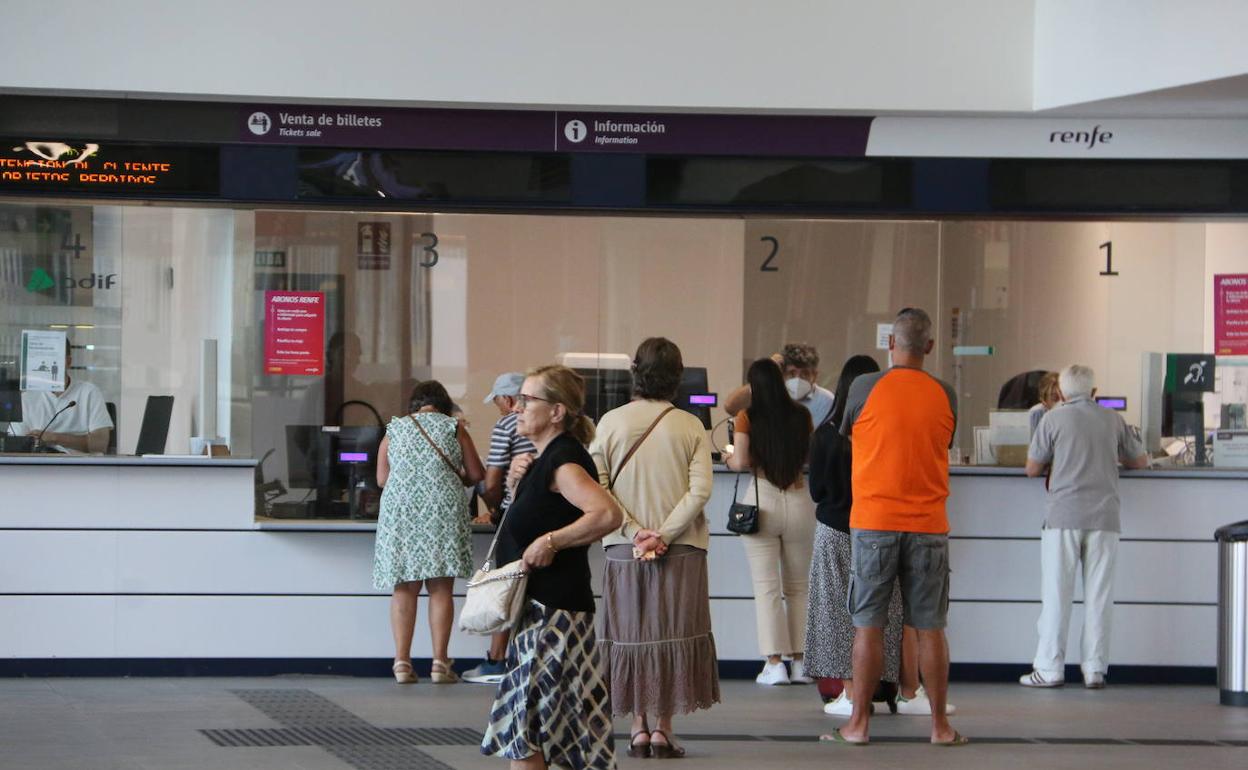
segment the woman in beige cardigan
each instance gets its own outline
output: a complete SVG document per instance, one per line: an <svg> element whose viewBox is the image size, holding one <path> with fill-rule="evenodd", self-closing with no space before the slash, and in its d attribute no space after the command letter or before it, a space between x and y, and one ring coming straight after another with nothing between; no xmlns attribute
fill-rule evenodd
<svg viewBox="0 0 1248 770"><path fill-rule="evenodd" d="M649 338L639 346L633 362L633 401L602 416L590 451L603 484L613 492L625 513L622 529L603 539L607 557L603 580L601 642L608 654L613 711L616 716L633 715L629 752L630 757L678 758L685 754L673 739L672 716L707 708L719 701L717 662L711 627L706 557L710 534L703 508L712 493L711 455L703 425L694 415L671 407L684 369L679 348L666 338ZM656 718L655 730L649 730L648 716Z"/></svg>

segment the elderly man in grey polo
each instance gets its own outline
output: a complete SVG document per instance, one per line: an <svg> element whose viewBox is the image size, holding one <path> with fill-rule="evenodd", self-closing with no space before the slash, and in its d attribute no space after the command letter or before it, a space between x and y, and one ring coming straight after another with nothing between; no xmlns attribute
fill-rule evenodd
<svg viewBox="0 0 1248 770"><path fill-rule="evenodd" d="M1104 686L1108 663L1108 646L1112 606L1112 583L1120 530L1118 482L1118 462L1131 469L1145 468L1149 462L1140 438L1117 413L1094 403L1094 372L1086 366L1072 365L1060 372L1059 380L1062 402L1042 417L1030 444L1026 466L1027 476L1042 476L1051 465L1047 486L1047 509L1041 537L1042 609L1037 624L1039 640L1032 671L1020 678L1020 684L1030 687L1059 687L1065 682L1065 649L1076 574L1082 566L1085 614L1081 642L1084 685L1094 690Z"/></svg>

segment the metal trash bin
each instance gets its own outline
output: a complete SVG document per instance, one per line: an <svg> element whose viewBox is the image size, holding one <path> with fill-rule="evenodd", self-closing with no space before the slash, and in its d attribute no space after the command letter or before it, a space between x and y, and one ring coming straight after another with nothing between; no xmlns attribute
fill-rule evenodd
<svg viewBox="0 0 1248 770"><path fill-rule="evenodd" d="M1221 705L1248 706L1248 520L1224 526L1215 531L1219 555L1218 629L1218 683Z"/></svg>

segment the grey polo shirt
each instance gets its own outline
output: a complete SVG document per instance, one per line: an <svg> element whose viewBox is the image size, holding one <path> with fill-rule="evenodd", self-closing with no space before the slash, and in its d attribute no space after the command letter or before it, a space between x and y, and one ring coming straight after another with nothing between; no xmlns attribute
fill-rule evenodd
<svg viewBox="0 0 1248 770"><path fill-rule="evenodd" d="M1028 452L1029 460L1053 466L1048 483L1047 512L1044 527L1051 529L1081 529L1120 532L1118 480L1118 460L1137 458L1145 452L1142 442L1117 412L1101 407L1085 396L1061 403L1044 415L1034 433Z"/></svg>

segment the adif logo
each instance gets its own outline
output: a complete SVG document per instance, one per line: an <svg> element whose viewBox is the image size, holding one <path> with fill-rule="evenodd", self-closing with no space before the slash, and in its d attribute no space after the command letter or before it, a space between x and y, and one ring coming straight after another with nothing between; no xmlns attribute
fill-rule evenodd
<svg viewBox="0 0 1248 770"><path fill-rule="evenodd" d="M77 288L81 289L110 290L116 287L118 278L117 274L98 274L93 272L82 278L75 278L71 276L63 276L60 281L62 288L70 290ZM56 280L44 270L40 268L35 268L26 286L27 291L33 293L44 291L54 288L57 284Z"/></svg>
<svg viewBox="0 0 1248 770"><path fill-rule="evenodd" d="M252 112L247 121L248 129L255 135L262 136L268 133L272 126L271 118L263 111Z"/></svg>
<svg viewBox="0 0 1248 770"><path fill-rule="evenodd" d="M587 126L582 120L572 120L565 124L564 133L567 139L574 143L578 143L584 140L588 134Z"/></svg>
<svg viewBox="0 0 1248 770"><path fill-rule="evenodd" d="M33 272L26 286L27 291L33 293L47 290L55 286L55 281L47 272L40 268L36 268Z"/></svg>

